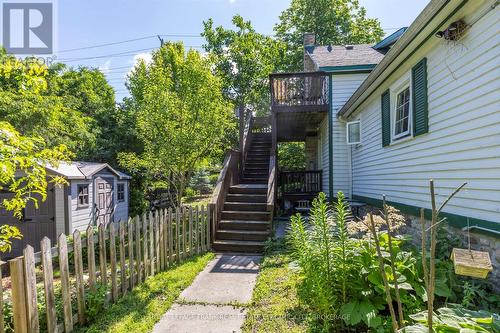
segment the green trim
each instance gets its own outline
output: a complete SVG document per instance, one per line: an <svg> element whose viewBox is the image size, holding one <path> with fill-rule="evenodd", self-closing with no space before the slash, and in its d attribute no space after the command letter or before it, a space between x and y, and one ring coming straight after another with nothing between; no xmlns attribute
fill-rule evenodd
<svg viewBox="0 0 500 333"><path fill-rule="evenodd" d="M355 73L359 71L365 71L369 70L370 71L374 68L375 68L377 64L364 64L366 65L362 65L340 66L329 66L319 67L319 71L324 71L330 73L340 74L346 72Z"/></svg>
<svg viewBox="0 0 500 333"><path fill-rule="evenodd" d="M373 90L373 91L359 102L357 107L350 112L348 117L352 116L352 113L356 112L360 105L361 105L381 86L412 56L431 38L432 38L442 25L446 22L462 8L469 0L463 0L434 30L421 42L411 51L409 55L404 58L377 86ZM448 0L427 22L427 24L415 35L417 36L423 31L429 22L433 20L450 1ZM343 116L339 110L338 116ZM409 47L407 46L405 49Z"/></svg>
<svg viewBox="0 0 500 333"><path fill-rule="evenodd" d="M441 212L439 216L442 217L446 217L447 223L451 226L458 228L462 228L467 227L467 220L469 220L469 225L481 227L495 231L500 232L500 223L469 217L448 213ZM418 207L400 203L391 201L387 201L388 204L398 209L402 212L416 217L420 216L420 208ZM353 195L353 200L364 202L370 205L378 207L382 207L383 200L375 199L363 196ZM425 218L431 220L431 209L424 209ZM490 235L494 235L497 239L499 236L494 233L487 233Z"/></svg>
<svg viewBox="0 0 500 333"><path fill-rule="evenodd" d="M328 123L328 138L329 160L329 199L332 200L333 198L333 140L333 119L334 115L333 104L333 79L332 75L329 75L329 100Z"/></svg>
<svg viewBox="0 0 500 333"><path fill-rule="evenodd" d="M424 58L415 65L411 70L412 88L412 113L413 133L415 137L422 134L428 133L429 129L428 122L428 102L427 79L427 58Z"/></svg>
<svg viewBox="0 0 500 333"><path fill-rule="evenodd" d="M382 147L389 146L391 142L391 121L390 98L390 91L386 90L381 96L381 112L382 134Z"/></svg>

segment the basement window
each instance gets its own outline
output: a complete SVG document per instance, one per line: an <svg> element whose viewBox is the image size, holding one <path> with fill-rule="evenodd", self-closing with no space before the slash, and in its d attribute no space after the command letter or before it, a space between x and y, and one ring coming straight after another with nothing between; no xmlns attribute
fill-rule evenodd
<svg viewBox="0 0 500 333"><path fill-rule="evenodd" d="M358 120L359 121L354 121L346 123L347 133L347 143L351 145L356 144L360 144L361 142L360 127L360 121Z"/></svg>

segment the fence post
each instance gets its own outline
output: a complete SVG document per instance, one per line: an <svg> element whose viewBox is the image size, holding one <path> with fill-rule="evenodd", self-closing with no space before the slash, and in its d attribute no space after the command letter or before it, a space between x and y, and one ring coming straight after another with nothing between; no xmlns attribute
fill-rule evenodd
<svg viewBox="0 0 500 333"><path fill-rule="evenodd" d="M149 236L149 252L150 262L149 260L150 275L153 276L155 271L155 265L154 238L154 219L153 212L151 212L150 211L148 220Z"/></svg>
<svg viewBox="0 0 500 333"><path fill-rule="evenodd" d="M172 266L173 262L173 235L173 215L172 208L169 208L168 211L168 242L169 254L168 258L169 264L169 268Z"/></svg>
<svg viewBox="0 0 500 333"><path fill-rule="evenodd" d="M107 262L106 247L106 229L105 224L100 224L98 228L99 240L99 255L100 267L101 281L103 285L107 285L107 265L106 260Z"/></svg>
<svg viewBox="0 0 500 333"><path fill-rule="evenodd" d="M181 208L182 216L182 249L183 253L182 254L182 258L183 260L187 258L187 209L183 208Z"/></svg>
<svg viewBox="0 0 500 333"><path fill-rule="evenodd" d="M140 284L142 280L142 272L141 265L142 267L141 258L141 234L140 236L141 230L141 221L139 216L136 216L135 221L135 230L136 238L135 236L136 241L135 246L136 244L136 262L137 280L137 284Z"/></svg>
<svg viewBox="0 0 500 333"><path fill-rule="evenodd" d="M181 262L180 257L180 230L181 214L179 206L177 209L176 207L176 226L175 235L176 243L175 241L176 251L176 259L178 265Z"/></svg>
<svg viewBox="0 0 500 333"><path fill-rule="evenodd" d="M196 249L196 254L199 255L200 253L200 247L199 243L200 237L199 238L200 233L199 226L199 206L196 206L195 213L195 218L194 216L195 224L195 242L196 246L195 251Z"/></svg>
<svg viewBox="0 0 500 333"><path fill-rule="evenodd" d="M201 214L200 212L201 218L200 222L201 226L201 234L200 232L201 240L200 238L201 244L201 249L202 253L204 253L206 252L206 248L205 243L206 245L205 238L206 231L205 216L205 206L201 206Z"/></svg>
<svg viewBox="0 0 500 333"><path fill-rule="evenodd" d="M84 290L83 267L83 259L82 250L81 235L79 230L75 230L73 234L73 242L74 260L76 280L77 298L78 320L79 324L83 325L85 322L85 294Z"/></svg>
<svg viewBox="0 0 500 333"><path fill-rule="evenodd" d="M142 220L143 228L143 255L144 265L143 263L144 269L144 280L149 276L148 261L149 263L148 256L148 239L147 241L148 230L147 219L146 214L143 214L143 222Z"/></svg>
<svg viewBox="0 0 500 333"><path fill-rule="evenodd" d="M68 255L67 240L65 234L60 234L58 241L59 262L61 279L61 289L63 304L63 308L64 326L65 332L71 332L73 329L73 320L71 299L70 282L69 274Z"/></svg>
<svg viewBox="0 0 500 333"><path fill-rule="evenodd" d="M158 273L160 270L161 259L160 252L160 235L159 231L160 231L159 227L160 215L161 210L157 210L155 213L155 217L153 221L154 222L155 236L154 241L155 239L155 258L156 256L155 262L156 272Z"/></svg>
<svg viewBox="0 0 500 333"><path fill-rule="evenodd" d="M96 280L96 269L95 260L94 237L94 231L93 227L89 225L87 229L86 230L87 241L88 267L89 281L89 285L91 289L94 289Z"/></svg>
<svg viewBox="0 0 500 333"><path fill-rule="evenodd" d="M55 304L55 299L53 281L53 269L52 262L51 243L50 238L44 237L41 242L41 262L43 270L43 278L44 284L45 300L47 320L47 329L49 333L57 332L57 324Z"/></svg>
<svg viewBox="0 0 500 333"><path fill-rule="evenodd" d="M128 239L129 261L129 269L130 279L129 277L130 285L130 290L134 289L135 283L135 273L134 252L134 244L133 239L134 241L133 232L134 224L132 218L129 218L127 222L128 226Z"/></svg>
<svg viewBox="0 0 500 333"><path fill-rule="evenodd" d="M112 299L114 303L118 299L117 278L116 245L116 241L115 226L114 222L109 223L110 251L111 274L111 289Z"/></svg>
<svg viewBox="0 0 500 333"><path fill-rule="evenodd" d="M164 225L165 221L165 217L164 214L165 212L162 208L159 212L159 239L160 261L159 271L163 271L165 268L165 254L166 250L165 245Z"/></svg>
<svg viewBox="0 0 500 333"><path fill-rule="evenodd" d="M35 268L34 248L28 244L23 251L24 257L24 263L25 285L27 309L28 328L29 332L39 332L39 321L37 301L36 279Z"/></svg>
<svg viewBox="0 0 500 333"><path fill-rule="evenodd" d="M125 226L123 221L119 221L119 247L120 269L120 283L121 291L122 295L125 295L127 291L127 285L126 268L126 264L125 241L125 229L124 231Z"/></svg>
<svg viewBox="0 0 500 333"><path fill-rule="evenodd" d="M189 249L189 256L192 256L193 254L193 211L192 207L189 207L189 239L188 243Z"/></svg>
<svg viewBox="0 0 500 333"><path fill-rule="evenodd" d="M15 333L19 332L23 333L28 331L28 317L26 311L26 298L24 280L23 257L18 257L9 261L9 263L11 278L12 305L14 328Z"/></svg>
<svg viewBox="0 0 500 333"><path fill-rule="evenodd" d="M207 227L206 230L206 251L209 251L211 248L211 233L212 220L213 220L212 216L211 212L212 213L211 205L207 205L206 220Z"/></svg>
<svg viewBox="0 0 500 333"><path fill-rule="evenodd" d="M3 287L1 282L0 284L0 314L3 314L1 315L0 316L0 333L4 333L5 332L4 323L3 308L4 310L3 293ZM0 262L0 281L2 281L2 267L5 262L1 261Z"/></svg>

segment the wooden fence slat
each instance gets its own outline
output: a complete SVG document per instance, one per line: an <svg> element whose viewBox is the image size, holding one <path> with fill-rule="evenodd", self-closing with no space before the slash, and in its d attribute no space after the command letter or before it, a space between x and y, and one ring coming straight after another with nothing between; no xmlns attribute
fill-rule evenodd
<svg viewBox="0 0 500 333"><path fill-rule="evenodd" d="M24 257L25 290L26 294L27 315L28 323L28 332L39 332L39 321L37 299L36 281L35 266L34 251L33 246L27 245L23 251Z"/></svg>
<svg viewBox="0 0 500 333"><path fill-rule="evenodd" d="M122 295L126 294L128 287L127 289L126 264L125 241L125 224L123 221L119 221L119 247L120 269L120 281L121 291Z"/></svg>
<svg viewBox="0 0 500 333"><path fill-rule="evenodd" d="M175 240L176 252L176 258L177 264L179 264L181 260L180 255L180 239L181 239L180 235L180 231L181 215L180 208L177 208L176 211L176 217L175 234L176 242Z"/></svg>
<svg viewBox="0 0 500 333"><path fill-rule="evenodd" d="M95 287L96 277L95 252L94 239L94 230L93 226L88 226L87 230L86 228L87 244L88 263L89 285L92 290Z"/></svg>
<svg viewBox="0 0 500 333"><path fill-rule="evenodd" d="M160 258L159 263L160 263L159 267L159 271L163 271L165 268L165 243L164 226L165 218L163 209L160 210L159 219L159 246Z"/></svg>
<svg viewBox="0 0 500 333"><path fill-rule="evenodd" d="M188 243L189 249L189 256L192 256L194 251L193 250L193 211L192 207L189 207L189 239Z"/></svg>
<svg viewBox="0 0 500 333"><path fill-rule="evenodd" d="M20 332L21 333L28 332L28 317L27 312L24 276L23 257L18 257L9 261L9 263L11 278L11 290L14 330L16 333Z"/></svg>
<svg viewBox="0 0 500 333"><path fill-rule="evenodd" d="M169 268L172 266L174 258L174 240L173 223L174 225L173 218L173 213L172 208L168 208L168 237L169 257Z"/></svg>
<svg viewBox="0 0 500 333"><path fill-rule="evenodd" d="M148 262L149 264L148 253L148 227L146 214L144 214L143 217L143 245L143 258L144 262L143 266L144 272L144 281L149 275L149 269Z"/></svg>
<svg viewBox="0 0 500 333"><path fill-rule="evenodd" d="M206 230L205 229L205 207L203 206L201 207L200 218L200 225L201 223L200 230L201 230L200 234L201 240L200 238L201 245L201 249L202 253L205 253L206 252L205 241Z"/></svg>
<svg viewBox="0 0 500 333"><path fill-rule="evenodd" d="M43 271L44 290L47 321L47 331L50 333L56 332L57 328L56 310L55 305L55 300L53 280L53 271L52 260L51 243L50 238L44 237L41 242L41 260Z"/></svg>
<svg viewBox="0 0 500 333"><path fill-rule="evenodd" d="M155 264L156 272L160 272L160 260L161 262L160 253L160 232L159 228L160 216L160 210L155 211L155 217L153 221L154 222L155 236L154 240L155 244Z"/></svg>
<svg viewBox="0 0 500 333"><path fill-rule="evenodd" d="M182 257L183 261L186 257L187 259L187 211L186 209L182 209L182 248L183 254L182 252Z"/></svg>
<svg viewBox="0 0 500 333"><path fill-rule="evenodd" d="M3 297L3 287L1 282L0 284L0 314L3 314L1 315L0 316L0 333L4 333L5 331L5 326L3 312L4 306ZM0 281L2 281L2 267L5 262L1 261L0 262Z"/></svg>
<svg viewBox="0 0 500 333"><path fill-rule="evenodd" d="M163 250L164 248L163 255L164 263L163 270L167 269L168 263L168 210L164 208L163 213Z"/></svg>
<svg viewBox="0 0 500 333"><path fill-rule="evenodd" d="M115 301L118 299L117 276L117 269L116 246L116 241L115 224L116 223L112 222L109 224L110 250L111 275L111 290L112 300Z"/></svg>
<svg viewBox="0 0 500 333"><path fill-rule="evenodd" d="M151 212L150 211L148 220L149 236L148 241L149 239L149 255L150 259L149 263L150 275L153 276L155 271L155 259L154 238L154 219L153 212Z"/></svg>
<svg viewBox="0 0 500 333"><path fill-rule="evenodd" d="M137 280L137 284L140 284L142 281L142 270L141 265L142 267L141 256L141 221L139 216L138 215L135 219L135 230L136 238L135 236L136 254L136 262Z"/></svg>
<svg viewBox="0 0 500 333"><path fill-rule="evenodd" d="M85 323L85 293L84 288L83 265L81 235L79 230L75 230L73 234L74 260L76 280L77 298L78 320L79 324L82 325Z"/></svg>
<svg viewBox="0 0 500 333"><path fill-rule="evenodd" d="M199 213L199 206L196 206L195 215L195 241L196 247L195 245L197 255L201 254L200 253L200 242L199 244L200 236L200 232Z"/></svg>
<svg viewBox="0 0 500 333"><path fill-rule="evenodd" d="M209 251L211 247L211 222L212 218L211 217L212 212L210 206L211 205L207 205L206 214L206 218L205 222L206 226L206 251Z"/></svg>
<svg viewBox="0 0 500 333"><path fill-rule="evenodd" d="M58 244L59 262L61 281L61 292L62 294L63 308L64 328L65 332L71 332L73 329L73 319L71 299L70 280L69 271L68 256L67 237L65 234L61 234L58 238Z"/></svg>
<svg viewBox="0 0 500 333"><path fill-rule="evenodd" d="M127 222L128 226L128 244L129 260L130 290L134 289L135 283L135 272L134 251L134 239L133 235L134 225L132 218L129 218Z"/></svg>
<svg viewBox="0 0 500 333"><path fill-rule="evenodd" d="M106 247L106 229L104 224L100 224L98 228L99 246L99 255L100 271L101 281L103 285L107 285L107 265L106 260L107 262Z"/></svg>

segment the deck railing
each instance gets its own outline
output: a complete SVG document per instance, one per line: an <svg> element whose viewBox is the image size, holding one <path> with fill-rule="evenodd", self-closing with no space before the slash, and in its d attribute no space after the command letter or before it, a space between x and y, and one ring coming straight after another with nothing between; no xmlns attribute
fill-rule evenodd
<svg viewBox="0 0 500 333"><path fill-rule="evenodd" d="M300 107L304 108L319 107L325 107L329 105L328 94L328 81L325 72L304 72L302 73L283 73L270 75L270 83L272 104L272 108L275 109L290 107Z"/></svg>
<svg viewBox="0 0 500 333"><path fill-rule="evenodd" d="M322 170L312 170L310 171L281 171L279 175L279 191L281 195L300 194L310 194L314 195L320 192L322 188Z"/></svg>

